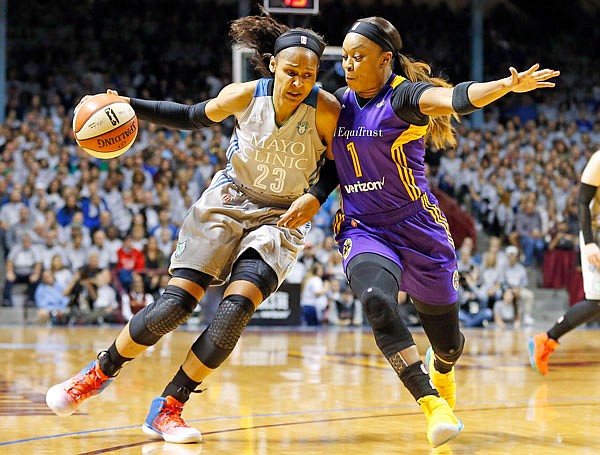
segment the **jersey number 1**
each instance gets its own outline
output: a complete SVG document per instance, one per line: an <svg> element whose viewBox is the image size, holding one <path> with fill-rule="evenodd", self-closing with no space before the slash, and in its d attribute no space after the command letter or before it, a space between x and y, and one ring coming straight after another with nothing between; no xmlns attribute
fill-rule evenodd
<svg viewBox="0 0 600 455"><path fill-rule="evenodd" d="M362 177L362 171L359 160L355 145L353 142L349 142L351 143L348 143L347 148L350 153L353 164L353 166L355 171L356 177Z"/></svg>

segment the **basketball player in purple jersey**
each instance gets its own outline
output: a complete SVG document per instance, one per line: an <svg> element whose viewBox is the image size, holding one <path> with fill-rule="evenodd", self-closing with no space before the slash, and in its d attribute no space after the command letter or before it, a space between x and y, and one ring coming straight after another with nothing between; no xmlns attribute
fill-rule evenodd
<svg viewBox="0 0 600 455"><path fill-rule="evenodd" d="M559 75L559 71L539 70L537 64L521 74L511 67L509 77L487 83L465 82L453 87L443 79L430 77L430 66L401 55L402 41L397 29L384 18L372 17L356 21L347 33L342 46L344 69L348 86L335 92L342 108L334 136L333 149L342 198L342 207L336 218L334 229L350 286L361 301L379 347L406 387L421 406L428 420L427 438L432 446L438 446L455 437L463 426L451 411L457 398L453 367L462 353L464 338L459 329L457 299L459 281L454 245L446 219L427 184L424 161L426 137L438 148L456 145L450 121L452 116L469 113L511 92L523 92L555 85L545 81ZM397 312L399 290L405 291L414 303L432 347L428 352L429 375L420 358L412 336ZM322 178L310 191L322 201L336 185L335 181L324 182ZM294 214L287 212L280 222L284 223ZM393 72L394 63L398 64L399 74Z"/></svg>

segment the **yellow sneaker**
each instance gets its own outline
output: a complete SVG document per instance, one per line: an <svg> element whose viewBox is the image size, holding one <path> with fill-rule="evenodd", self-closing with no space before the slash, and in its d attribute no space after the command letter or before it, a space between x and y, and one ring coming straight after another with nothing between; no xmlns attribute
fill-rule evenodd
<svg viewBox="0 0 600 455"><path fill-rule="evenodd" d="M456 386L454 368L449 372L445 374L438 372L435 368L434 364L435 356L431 347L430 347L426 354L426 361L431 379L434 386L437 390L442 398L444 398L450 407L454 409L456 402Z"/></svg>
<svg viewBox="0 0 600 455"><path fill-rule="evenodd" d="M462 422L454 415L452 410L448 404L443 398L432 395L428 395L421 398L417 401L424 411L428 423L427 438L432 447L437 447L453 439L459 434L463 427Z"/></svg>

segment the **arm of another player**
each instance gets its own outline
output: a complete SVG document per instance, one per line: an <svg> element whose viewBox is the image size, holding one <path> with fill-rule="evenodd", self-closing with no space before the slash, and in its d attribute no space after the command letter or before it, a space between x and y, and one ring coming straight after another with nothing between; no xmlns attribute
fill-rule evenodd
<svg viewBox="0 0 600 455"><path fill-rule="evenodd" d="M324 90L320 90L316 114L316 125L321 139L326 146L326 160L320 171L319 181L308 192L295 200L290 207L280 218L277 226L295 229L309 222L317 213L331 192L337 187L338 183L332 148L332 142L341 106L334 96Z"/></svg>
<svg viewBox="0 0 600 455"><path fill-rule="evenodd" d="M555 82L546 82L550 79L560 75L560 71L548 69L539 70L539 64L535 64L525 71L519 73L514 67L510 67L510 76L493 81L485 82L463 82L452 88L434 87L424 92L421 97L419 103L421 112L426 115L433 116L447 115L455 113L466 114L483 107L495 101L511 92L522 93L541 88L550 88L555 86Z"/></svg>
<svg viewBox="0 0 600 455"><path fill-rule="evenodd" d="M215 98L198 103L189 105L167 101L155 101L132 98L121 96L121 98L130 104L134 109L139 119L146 120L164 127L186 130L200 129L220 122L231 115L236 115L244 112L252 98L257 81L230 84L223 88ZM119 96L116 91L109 89L107 93ZM83 97L82 102L87 98Z"/></svg>
<svg viewBox="0 0 600 455"><path fill-rule="evenodd" d="M582 173L578 198L578 206L579 220L584 240L584 244L582 248L583 253L591 265L600 266L600 249L596 242L592 226L592 217L590 207L590 203L594 198L600 185L600 151L596 151L591 157Z"/></svg>

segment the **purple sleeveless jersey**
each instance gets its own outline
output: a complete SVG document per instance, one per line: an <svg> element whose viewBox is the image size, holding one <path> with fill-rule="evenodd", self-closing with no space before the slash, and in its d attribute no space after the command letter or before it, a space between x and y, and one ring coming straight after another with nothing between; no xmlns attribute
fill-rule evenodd
<svg viewBox="0 0 600 455"><path fill-rule="evenodd" d="M436 199L428 189L424 161L424 138L428 126L418 126L403 121L395 114L391 102L392 89L406 79L393 75L385 87L362 108L357 103L355 93L348 88L343 96L341 112L333 140L333 150L341 188L342 207L335 220L336 239L344 260L344 269L352 258L361 253L369 252L381 255L397 263L403 271L399 281L401 290L428 304L451 304L457 301L458 275L454 245L445 216L440 209Z"/></svg>

